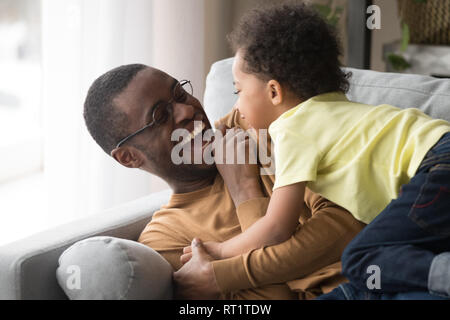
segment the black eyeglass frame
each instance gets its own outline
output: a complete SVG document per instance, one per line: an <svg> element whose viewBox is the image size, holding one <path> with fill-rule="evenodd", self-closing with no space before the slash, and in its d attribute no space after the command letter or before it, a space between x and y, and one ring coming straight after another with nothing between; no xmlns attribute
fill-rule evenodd
<svg viewBox="0 0 450 320"><path fill-rule="evenodd" d="M154 118L156 112L160 107L165 106L170 110L166 111L170 114L172 110L172 103L177 100L174 96L178 87L178 86L184 89L185 84L189 84L191 89L190 92L187 92L188 94L193 95L193 88L190 80L182 80L177 82L177 83L174 87L172 93L172 98L166 103L168 104L160 104L153 110L151 123L150 123L146 125L142 128L120 140L118 144L116 145L116 149L117 149L126 142L135 136L139 134L148 128L149 128L158 123L156 122L155 117ZM162 124L166 122L169 117L164 117L164 120L160 122L158 124Z"/></svg>

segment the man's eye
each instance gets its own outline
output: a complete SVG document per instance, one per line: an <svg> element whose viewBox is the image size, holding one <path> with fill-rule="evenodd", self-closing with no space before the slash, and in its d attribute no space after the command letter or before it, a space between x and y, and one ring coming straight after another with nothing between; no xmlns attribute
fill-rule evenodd
<svg viewBox="0 0 450 320"><path fill-rule="evenodd" d="M174 96L175 101L180 102L184 102L186 101L188 96L187 92L183 89L181 89L180 91L179 89L179 93L178 91L175 97Z"/></svg>

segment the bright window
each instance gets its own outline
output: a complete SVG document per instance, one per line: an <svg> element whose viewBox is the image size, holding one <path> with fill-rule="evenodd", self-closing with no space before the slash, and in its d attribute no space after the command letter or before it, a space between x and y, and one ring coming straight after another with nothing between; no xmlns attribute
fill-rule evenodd
<svg viewBox="0 0 450 320"><path fill-rule="evenodd" d="M0 149L0 183L4 183L25 175L42 169L42 141L41 82L41 2L37 0L0 0Z"/></svg>

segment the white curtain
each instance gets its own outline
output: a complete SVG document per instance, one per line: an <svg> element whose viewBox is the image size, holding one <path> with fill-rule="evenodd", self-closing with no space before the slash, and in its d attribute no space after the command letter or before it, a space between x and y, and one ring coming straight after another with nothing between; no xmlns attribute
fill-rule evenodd
<svg viewBox="0 0 450 320"><path fill-rule="evenodd" d="M45 136L44 149L44 174L46 181L49 225L54 225L83 217L116 204L143 196L166 187L162 181L138 169L133 170L122 167L105 154L95 143L87 132L82 115L84 98L89 87L95 78L110 69L123 64L134 63L152 64L153 47L152 2L147 0L43 0L43 53L44 95L43 99Z"/></svg>
<svg viewBox="0 0 450 320"><path fill-rule="evenodd" d="M154 16L153 25L154 29L153 38L155 46L153 53L153 65L179 79L187 79L192 81L194 93L201 102L204 89L204 76L206 72L204 63L205 59L205 36L206 32L212 33L212 30L206 30L205 25L205 0L153 0Z"/></svg>

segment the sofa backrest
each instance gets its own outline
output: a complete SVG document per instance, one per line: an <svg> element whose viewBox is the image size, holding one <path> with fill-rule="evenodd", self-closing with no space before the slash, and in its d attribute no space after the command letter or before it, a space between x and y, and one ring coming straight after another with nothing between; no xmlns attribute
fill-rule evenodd
<svg viewBox="0 0 450 320"><path fill-rule="evenodd" d="M353 73L350 79L350 89L346 96L352 101L374 105L388 104L402 108L418 108L432 117L446 120L450 122L450 79L439 79L427 76L379 72L349 68L344 68L345 71ZM212 123L227 114L235 104L237 97L233 94L234 88L231 67L232 69L233 57L214 63L207 77L204 99L204 106L208 117Z"/></svg>

